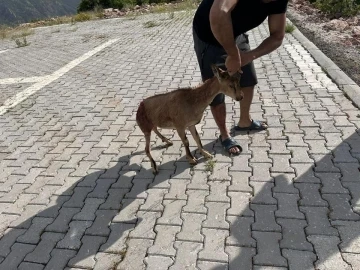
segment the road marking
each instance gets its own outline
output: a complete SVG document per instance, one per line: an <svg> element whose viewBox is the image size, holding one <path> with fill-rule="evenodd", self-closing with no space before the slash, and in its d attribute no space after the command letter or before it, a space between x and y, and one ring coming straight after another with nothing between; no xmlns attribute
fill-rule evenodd
<svg viewBox="0 0 360 270"><path fill-rule="evenodd" d="M72 61L52 74L51 75L42 77L42 80L38 81L33 85L21 92L6 100L0 108L0 116L5 114L9 110L28 98L30 96L34 94L41 89L59 78L81 63L102 50L118 41L120 39L112 39L105 43L86 53L80 57Z"/></svg>
<svg viewBox="0 0 360 270"><path fill-rule="evenodd" d="M48 76L36 76L34 77L26 77L12 78L0 79L0 85L16 84L23 83L35 83L41 81L46 80Z"/></svg>

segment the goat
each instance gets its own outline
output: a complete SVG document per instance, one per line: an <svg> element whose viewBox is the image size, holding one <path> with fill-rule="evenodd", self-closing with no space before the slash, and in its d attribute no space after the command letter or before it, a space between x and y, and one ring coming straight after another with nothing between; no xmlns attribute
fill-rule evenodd
<svg viewBox="0 0 360 270"><path fill-rule="evenodd" d="M213 156L203 148L200 138L195 125L201 121L204 112L206 108L211 102L217 94L222 93L238 101L243 98L243 93L240 87L240 73L230 76L227 72L222 70L213 64L211 67L215 76L207 80L196 88L181 88L168 93L156 95L145 99L139 105L136 116L136 120L138 125L144 134L146 142L145 152L151 163L153 174L158 174L158 168L150 152L150 145L151 131L154 131L167 146L171 146L172 142L166 138L158 131L157 127L165 129L176 129L184 145L187 159L191 165L197 164L197 161L191 153L189 149L189 142L186 136L186 128L188 128L197 144L200 151L205 158L212 158Z"/></svg>

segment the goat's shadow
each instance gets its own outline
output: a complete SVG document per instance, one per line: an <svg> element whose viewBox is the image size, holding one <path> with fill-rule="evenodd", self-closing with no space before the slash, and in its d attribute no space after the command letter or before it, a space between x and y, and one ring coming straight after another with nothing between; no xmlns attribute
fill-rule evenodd
<svg viewBox="0 0 360 270"><path fill-rule="evenodd" d="M359 134L355 133L333 150L334 156L325 156L314 163L309 163L307 170L297 169L294 173L294 180L289 179L289 174L279 173L272 179L254 179L260 182L252 182L253 198L250 193L241 192L249 197L250 203L241 210L236 212L236 205L231 205L231 209L235 210L228 218L230 232L224 252L229 256L229 269L252 269L252 264L286 267L288 263L291 269L313 269L313 264L317 259L314 251L320 254L316 263L324 263L338 252L338 245L343 252L360 252L354 242L360 235L358 223L360 216L350 208L356 204L356 188L360 181L360 173L354 176L354 171L359 170L359 161L354 158L345 163L338 162L353 149L354 141L360 140ZM185 159L183 150L181 155L178 148L161 148L161 153L153 156L159 165L160 157L168 156L169 160L160 164L160 172L155 178L151 171L149 162L142 162L142 166L135 162L144 158L143 150L137 150L132 154L120 155L115 166L105 170L99 170L80 178L64 191L58 190L56 203L36 214L25 214L31 213L33 205L28 205L20 218L14 220L0 241L0 257L4 258L0 265L0 270L16 269L22 262L29 261L49 269L63 269L67 266L76 267L87 258L92 257L99 251L117 253L125 252L126 245L118 246L118 240L128 236L130 230L140 226L143 220L135 214L146 201L146 192L153 188L164 189L165 193L171 191L170 180L184 177L190 180L192 169ZM224 153L218 141L203 140L205 149L222 157ZM157 204L151 204L144 211L157 211ZM330 246L328 253L321 252L321 248L326 245ZM226 265L212 267L217 270L228 269ZM85 237L97 236L97 240L93 243ZM53 260L59 252L63 255L61 260ZM290 208L299 201L300 211L296 208ZM334 179L325 174L331 171ZM337 194L333 194L331 187L335 187ZM239 181L248 181L252 178L244 178ZM197 170L204 164L202 159ZM111 250L115 243L117 249ZM137 238L142 233L137 231ZM125 226L116 226L120 224L128 224ZM352 263L349 256L347 262ZM90 262L89 269L94 266ZM61 176L55 175L54 180ZM280 244L281 250L276 243ZM284 236L282 240L280 233Z"/></svg>

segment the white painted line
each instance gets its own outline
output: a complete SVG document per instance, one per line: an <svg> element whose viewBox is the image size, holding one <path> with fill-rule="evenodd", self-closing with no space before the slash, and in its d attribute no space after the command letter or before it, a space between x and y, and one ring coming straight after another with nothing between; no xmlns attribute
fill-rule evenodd
<svg viewBox="0 0 360 270"><path fill-rule="evenodd" d="M120 39L112 39L105 43L86 53L80 57L72 61L52 74L48 76L43 77L44 79L35 83L35 84L29 87L23 91L8 99L4 103L0 108L0 116L5 114L8 110L14 107L41 89L59 78L81 63L102 50L111 45Z"/></svg>
<svg viewBox="0 0 360 270"><path fill-rule="evenodd" d="M50 76L38 76L36 77L28 77L12 78L0 79L0 85L16 84L21 83L34 83L45 80Z"/></svg>

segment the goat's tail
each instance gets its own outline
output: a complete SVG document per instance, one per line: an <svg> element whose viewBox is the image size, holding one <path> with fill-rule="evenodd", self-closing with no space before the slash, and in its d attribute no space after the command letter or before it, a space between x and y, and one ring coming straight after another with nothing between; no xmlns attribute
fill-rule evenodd
<svg viewBox="0 0 360 270"><path fill-rule="evenodd" d="M149 119L146 111L144 102L142 101L139 106L137 111L136 118L137 123L142 131L146 134L147 133L151 132L154 126L150 119Z"/></svg>

